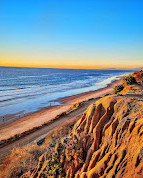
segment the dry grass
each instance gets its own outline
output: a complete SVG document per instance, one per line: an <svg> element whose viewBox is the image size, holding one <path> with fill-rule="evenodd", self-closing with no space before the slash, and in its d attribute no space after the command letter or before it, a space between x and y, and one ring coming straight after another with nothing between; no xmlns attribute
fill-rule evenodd
<svg viewBox="0 0 143 178"><path fill-rule="evenodd" d="M61 138L69 134L71 131L75 123L78 119L79 118L76 118L66 122L55 129L49 134L47 136L45 140L45 143L41 146L34 145L22 147L16 147L16 148L12 150L12 152L10 156L4 160L2 164L0 164L0 178L17 178L21 176L24 173L30 170L30 169L34 169L37 165L39 160L39 157L46 151L48 143L52 142L52 143Z"/></svg>
<svg viewBox="0 0 143 178"><path fill-rule="evenodd" d="M50 133L46 136L45 140L45 144L44 142L43 147L47 145L49 142L53 142L57 140L57 139L61 139L61 138L66 136L71 132L74 125L77 121L79 118L80 117L76 118L75 118L71 120L64 123L55 129Z"/></svg>
<svg viewBox="0 0 143 178"><path fill-rule="evenodd" d="M11 155L6 159L4 161L0 166L0 177L3 178L9 178L14 177L12 178L20 177L22 174L30 169L32 169L37 165L39 158L44 152L45 150L42 148L36 145L31 145L33 146L20 147L16 147L18 148L13 149Z"/></svg>

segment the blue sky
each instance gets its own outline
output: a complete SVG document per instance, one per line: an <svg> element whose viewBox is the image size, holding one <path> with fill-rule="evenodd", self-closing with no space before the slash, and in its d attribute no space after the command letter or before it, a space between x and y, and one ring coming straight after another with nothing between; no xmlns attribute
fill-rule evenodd
<svg viewBox="0 0 143 178"><path fill-rule="evenodd" d="M129 68L141 66L143 65L143 1L139 0L128 0L124 1L120 0L117 1L113 0L88 0L71 0L67 1L57 0L0 0L0 65L30 66L65 67L82 68L89 67L87 68L114 67L124 67Z"/></svg>

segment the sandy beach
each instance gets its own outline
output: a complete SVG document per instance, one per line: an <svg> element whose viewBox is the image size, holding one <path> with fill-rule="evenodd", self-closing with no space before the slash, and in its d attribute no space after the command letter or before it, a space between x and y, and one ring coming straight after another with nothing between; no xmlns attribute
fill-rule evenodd
<svg viewBox="0 0 143 178"><path fill-rule="evenodd" d="M113 82L106 87L102 89L100 89L96 91L89 92L76 95L70 97L62 98L61 101L62 105L45 108L32 114L15 121L14 122L5 124L0 126L0 141L8 139L18 134L20 134L35 127L41 126L43 124L50 121L51 120L61 113L66 111L67 110L72 106L69 105L72 105L78 102L80 102L88 100L92 98L102 97L103 96L112 92L113 88L116 84L120 82L120 80L118 80Z"/></svg>

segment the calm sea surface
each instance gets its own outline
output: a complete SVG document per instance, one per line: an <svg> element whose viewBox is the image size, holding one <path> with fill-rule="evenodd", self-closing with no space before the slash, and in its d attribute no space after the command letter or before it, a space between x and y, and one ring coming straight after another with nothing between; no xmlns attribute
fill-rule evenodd
<svg viewBox="0 0 143 178"><path fill-rule="evenodd" d="M40 108L45 107L51 105L58 105L57 99L63 97L70 96L81 93L89 91L98 90L96 89L102 88L108 85L111 81L115 80L119 76L130 73L133 71L125 70L90 70L68 69L61 69L39 68L26 68L4 67L0 67L0 117L2 119L4 115L15 114L19 116L25 113L36 111Z"/></svg>

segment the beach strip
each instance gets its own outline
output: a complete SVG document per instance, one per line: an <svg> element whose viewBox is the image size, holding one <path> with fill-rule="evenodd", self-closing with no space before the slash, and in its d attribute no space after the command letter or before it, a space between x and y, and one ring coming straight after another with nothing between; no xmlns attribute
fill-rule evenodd
<svg viewBox="0 0 143 178"><path fill-rule="evenodd" d="M84 101L90 100L92 98L103 97L104 95L112 93L114 86L120 83L120 80L117 80L113 82L106 87L98 90L84 93L68 97L60 99L60 102L64 105L53 106L46 108L42 109L27 116L19 119L10 123L5 124L0 126L0 141L2 140L6 140L10 138L25 132L28 131L32 130L33 128L37 128L43 125L56 118L56 116L69 110L71 106L69 105L73 105L76 103L80 103Z"/></svg>

